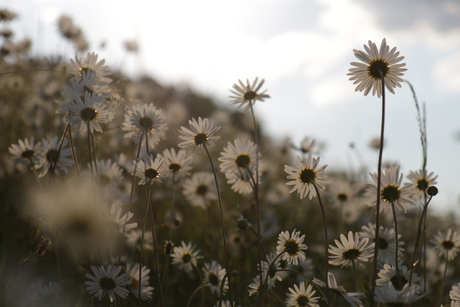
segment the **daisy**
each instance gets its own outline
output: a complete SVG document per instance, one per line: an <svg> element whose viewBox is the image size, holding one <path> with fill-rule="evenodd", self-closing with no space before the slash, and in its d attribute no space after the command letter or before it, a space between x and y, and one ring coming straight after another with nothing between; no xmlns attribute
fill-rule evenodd
<svg viewBox="0 0 460 307"><path fill-rule="evenodd" d="M237 193L241 194L245 194L252 193L254 188L253 184L252 179L243 173L238 173L240 174L236 174L231 178L227 180L227 183L232 185L231 189ZM259 185L260 183L260 171L259 173Z"/></svg>
<svg viewBox="0 0 460 307"><path fill-rule="evenodd" d="M214 184L214 176L209 172L199 172L192 175L192 177L185 180L183 186L183 193L186 198L191 204L193 206L201 207L202 208L206 208L209 202L217 200L217 195L216 188Z"/></svg>
<svg viewBox="0 0 460 307"><path fill-rule="evenodd" d="M129 132L125 134L124 138L133 138L136 142L140 141L140 136L147 137L149 146L153 147L158 144L168 128L162 111L154 106L152 102L148 105L146 104L134 106L126 111L124 115L123 130Z"/></svg>
<svg viewBox="0 0 460 307"><path fill-rule="evenodd" d="M380 194L381 203L380 212L385 211L390 208L392 203L405 213L407 212L405 205L414 205L415 203L412 197L415 191L410 185L401 186L403 176L400 172L400 166L392 166L382 174L379 196ZM370 184L365 194L369 200L369 206L376 205L377 185L375 184ZM378 173L371 173L370 175L376 184L378 180Z"/></svg>
<svg viewBox="0 0 460 307"><path fill-rule="evenodd" d="M396 246L396 242L395 231L393 228L385 228L382 226L380 226L379 235L379 240L378 247L379 251L378 256L379 262L382 263L393 264L395 259ZM371 242L375 242L375 224L371 223L366 224L368 225L364 225L359 233L360 237L367 237ZM401 239L400 241L401 235L398 234L398 251L399 257L403 257L404 247L404 243Z"/></svg>
<svg viewBox="0 0 460 307"><path fill-rule="evenodd" d="M454 285L449 293L449 296L451 300L451 307L460 307L460 283L456 284L458 285Z"/></svg>
<svg viewBox="0 0 460 307"><path fill-rule="evenodd" d="M221 153L221 157L217 160L221 162L220 167L221 170L225 175L227 179L231 179L235 176L240 177L240 178L246 176L249 178L254 175L256 169L257 161L260 157L260 153L257 151L257 147L252 141L248 141L241 139L236 139L233 144L228 141L228 147L225 147Z"/></svg>
<svg viewBox="0 0 460 307"><path fill-rule="evenodd" d="M197 267L197 260L203 258L199 254L200 250L194 250L195 246L190 243L186 244L183 240L180 247L174 247L173 252L171 255L172 259L172 264L179 264L179 269L183 269L188 272L192 271L194 266Z"/></svg>
<svg viewBox="0 0 460 307"><path fill-rule="evenodd" d="M131 247L136 247L140 252L141 248L142 242L143 240L143 248L146 250L153 250L153 236L151 231L145 231L144 233L142 229L133 229L133 230L129 232L125 235L126 237L126 243Z"/></svg>
<svg viewBox="0 0 460 307"><path fill-rule="evenodd" d="M334 293L343 297L350 305L354 307L359 306L364 306L361 300L361 299L365 298L365 294L361 292L347 292L343 286L338 286L338 284L334 275L330 272L328 272L328 285L329 289L333 291ZM314 277L313 281L315 284L321 287L325 288L327 287L326 283Z"/></svg>
<svg viewBox="0 0 460 307"><path fill-rule="evenodd" d="M354 198L357 196L361 189L361 185L353 184L348 181L341 179L333 179L330 186L328 190L334 204L338 206L345 206L351 202L353 202Z"/></svg>
<svg viewBox="0 0 460 307"><path fill-rule="evenodd" d="M329 244L329 252L332 256L329 256L329 264L337 266L346 267L350 266L357 261L361 266L363 266L361 262L366 262L373 256L374 250L374 243L369 243L369 238L360 238L359 233L355 232L354 236L352 231L349 231L348 235L348 239L342 233L340 236L341 242L335 240L336 247Z"/></svg>
<svg viewBox="0 0 460 307"><path fill-rule="evenodd" d="M137 185L143 185L147 183L153 184L156 183L162 183L164 178L166 178L169 174L167 170L167 167L162 156L157 155L154 160L153 155L151 155L144 160L142 159L138 160L137 164L136 175L141 179ZM136 161L133 161L135 165L136 165Z"/></svg>
<svg viewBox="0 0 460 307"><path fill-rule="evenodd" d="M289 288L289 292L285 302L286 306L293 307L302 307L306 306L315 307L319 307L318 302L318 297L314 296L316 292L310 283L306 288L305 282L301 282L298 287L295 283L293 288Z"/></svg>
<svg viewBox="0 0 460 307"><path fill-rule="evenodd" d="M169 149L165 149L162 154L163 157L168 170L174 175L174 180L178 180L189 175L189 171L191 170L192 156L186 154L186 151L180 149L176 154L176 150L173 148Z"/></svg>
<svg viewBox="0 0 460 307"><path fill-rule="evenodd" d="M72 80L79 82L83 78L92 74L95 78L97 83L101 85L107 85L111 80L107 78L108 74L107 67L109 66L105 65L105 59L98 61L98 56L95 52L90 52L83 58L75 56L75 60L70 59L70 64L67 65L67 69L69 74L73 75Z"/></svg>
<svg viewBox="0 0 460 307"><path fill-rule="evenodd" d="M115 230L116 231L125 235L132 230L137 227L137 223L127 223L131 220L134 215L131 211L126 212L123 216L121 216L122 208L117 205L112 205L109 210L108 206L107 208L107 212L109 216L110 221L114 222Z"/></svg>
<svg viewBox="0 0 460 307"><path fill-rule="evenodd" d="M347 75L351 76L349 80L354 81L353 84L358 84L355 90L356 91L364 92L365 97L372 89L372 95L376 95L380 98L382 95L382 86L381 81L382 77L385 78L385 86L390 92L394 94L394 87L401 87L402 78L400 78L407 69L403 67L407 64L403 63L397 64L405 58L399 55L399 51L396 53L396 47L390 50L388 45L386 43L386 39L383 39L379 49L378 49L376 44L370 41L368 42L368 46L364 45L365 51L353 49L355 57L364 62L351 62L351 66L356 66L348 70L350 71Z"/></svg>
<svg viewBox="0 0 460 307"><path fill-rule="evenodd" d="M135 264L133 265L129 263L126 266L126 272L129 282L128 287L132 294L137 298L139 298L139 287L140 285L141 300L148 300L152 298L152 291L155 289L149 285L150 275L149 277L150 269L145 266L141 266L143 267L140 273L139 271L140 264ZM139 286L139 272L141 275L141 283Z"/></svg>
<svg viewBox="0 0 460 307"><path fill-rule="evenodd" d="M430 186L433 186L437 184L436 180L438 176L436 175L432 172L428 174L427 175L427 171L419 170L417 171L410 171L408 176L407 177L411 182L407 184L411 184L416 192L414 196L417 200L424 196Z"/></svg>
<svg viewBox="0 0 460 307"><path fill-rule="evenodd" d="M249 296L258 295L260 291L260 277L258 273L257 275L254 279L253 277L253 282L248 285L248 290Z"/></svg>
<svg viewBox="0 0 460 307"><path fill-rule="evenodd" d="M210 263L205 263L205 267L203 268L204 280L205 285L210 287L212 293L216 293L218 296L220 295L221 285L225 277L223 290L224 294L228 289L228 280L225 276L227 271L218 264L215 260Z"/></svg>
<svg viewBox="0 0 460 307"><path fill-rule="evenodd" d="M379 278L376 279L376 286L385 286L389 282L391 282L396 290L401 290L409 282L410 278L410 270L403 264L401 259L398 264L398 269L397 271L395 265L384 264L382 269L379 271L378 276ZM412 275L412 282L417 282L421 279L414 272ZM397 272L399 270L399 276Z"/></svg>
<svg viewBox="0 0 460 307"><path fill-rule="evenodd" d="M106 188L113 189L118 188L119 184L123 181L123 171L116 162L112 162L110 158L107 160L97 160L95 164L93 162L93 168L97 169L98 176L97 179L98 184L100 184L102 188ZM88 162L86 169L82 171L82 176L89 182L93 182L91 170L91 166Z"/></svg>
<svg viewBox="0 0 460 307"><path fill-rule="evenodd" d="M246 86L241 80L237 80L239 84L233 84L233 89L229 89L234 95L228 97L232 99L232 104L239 104L238 107L239 108L244 105L247 104L243 111L247 111L257 100L262 101L267 98L271 97L267 94L265 94L266 90L262 92L258 92L266 80L262 79L258 84L258 78L257 76L251 85L248 79L246 81Z"/></svg>
<svg viewBox="0 0 460 307"><path fill-rule="evenodd" d="M42 150L42 146L40 142L34 143L34 137L29 138L31 139L18 140L18 144L12 144L9 148L9 152L12 156L13 163L18 164L27 164L31 163L34 166L39 163L39 156Z"/></svg>
<svg viewBox="0 0 460 307"><path fill-rule="evenodd" d="M283 279L283 272L279 270L281 270L281 266L280 262L281 260L278 256L278 255L274 253L271 253L266 255L266 260L268 261L263 261L261 262L262 266L262 275L263 279L267 281L268 288L270 289L274 287L276 281L282 281Z"/></svg>
<svg viewBox="0 0 460 307"><path fill-rule="evenodd" d="M281 260L285 260L290 264L298 265L299 260L302 261L307 260L304 252L308 248L306 244L302 244L305 238L305 235L300 236L300 231L297 232L295 228L291 234L287 231L283 231L279 234L277 244L277 251L278 255L282 253L283 255Z"/></svg>
<svg viewBox="0 0 460 307"><path fill-rule="evenodd" d="M213 121L199 117L198 121L194 118L191 120L189 120L190 130L182 126L178 133L180 133L179 138L183 140L178 146L184 149L192 149L192 154L202 151L203 146L209 147L214 146L214 142L218 140L221 136L213 136L220 128L220 126L215 126Z"/></svg>
<svg viewBox="0 0 460 307"><path fill-rule="evenodd" d="M85 92L83 97L79 97L72 103L68 105L69 112L67 118L68 122L78 130L86 131L89 125L90 132L93 133L94 131L103 132L100 123L106 123L110 121L114 118L114 113L107 109L107 105L103 102L100 102L100 97L93 93L86 91Z"/></svg>
<svg viewBox="0 0 460 307"><path fill-rule="evenodd" d="M27 306L34 307L57 307L61 306L61 297L62 287L60 283L52 282L45 284L42 280L38 280L32 284L28 292L31 293L29 300L29 305Z"/></svg>
<svg viewBox="0 0 460 307"><path fill-rule="evenodd" d="M403 306L411 304L421 298L424 295L420 295L421 291L420 286L416 284L409 285L408 283L400 290L396 290L391 282L387 282L384 286L376 287L375 297L374 298L376 302L385 303L389 306Z"/></svg>
<svg viewBox="0 0 460 307"><path fill-rule="evenodd" d="M91 280L84 283L87 285L87 291L99 298L100 300L107 294L111 303L115 300L115 294L123 298L127 296L129 292L124 286L131 284L131 282L127 277L126 273L119 275L122 268L121 266L116 266L108 265L108 267L102 266L91 266L94 275L90 274L86 274L85 277Z"/></svg>
<svg viewBox="0 0 460 307"><path fill-rule="evenodd" d="M320 191L325 189L324 184L328 183L326 180L327 176L323 174L324 170L327 166L327 165L317 168L321 157L313 158L311 154L309 154L306 161L301 160L299 155L295 158L295 167L285 165L284 170L288 174L287 178L293 180L287 182L286 185L293 185L293 187L290 191L290 193L297 191L298 196L302 199L307 196L311 199L316 196L316 191L314 185Z"/></svg>
<svg viewBox="0 0 460 307"><path fill-rule="evenodd" d="M460 235L456 231L452 232L452 229L448 229L447 233L445 235L443 232L439 231L430 242L434 245L434 249L435 249L439 256L443 257L450 261L456 258L457 254L460 250Z"/></svg>
<svg viewBox="0 0 460 307"><path fill-rule="evenodd" d="M61 147L59 137L54 137L50 142L46 139L42 139L43 149L40 155L37 168L43 168L39 175L40 178L46 175L50 169L55 171L53 172L58 175L60 169L67 173L67 167L71 165L73 161L70 157L71 155L71 149L67 147L68 140L64 140Z"/></svg>

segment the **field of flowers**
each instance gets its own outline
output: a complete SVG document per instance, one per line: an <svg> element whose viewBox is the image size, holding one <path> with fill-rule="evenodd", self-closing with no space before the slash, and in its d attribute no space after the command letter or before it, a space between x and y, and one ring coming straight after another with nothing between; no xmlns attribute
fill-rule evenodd
<svg viewBox="0 0 460 307"><path fill-rule="evenodd" d="M405 70L404 57L384 39L378 45L371 41L353 51L358 61L352 63L347 76L359 91L381 97L382 122L380 138L373 143L380 156L374 165L364 165L356 172L329 171L327 161L322 161L320 141L307 137L298 145L290 141L276 142L259 126L253 105L271 99L263 79L238 80L230 87L228 105L221 105L187 88L165 87L146 75L128 79L121 71L113 71L95 52L89 52L82 30L68 17L60 17L59 29L63 37L74 44L76 56L70 59L29 56L31 41L16 41L8 25L17 18L15 13L3 8L0 12L0 125L2 129L0 167L0 306L398 306L460 306L460 238L459 223L450 216L439 216L430 211L430 202L437 195L436 172L427 169L427 143L424 106L419 104L414 91L414 109L420 129L420 169L402 175L399 165L383 164L386 93L397 94L397 87L412 85L402 79ZM135 52L136 45L130 42L125 48Z"/></svg>

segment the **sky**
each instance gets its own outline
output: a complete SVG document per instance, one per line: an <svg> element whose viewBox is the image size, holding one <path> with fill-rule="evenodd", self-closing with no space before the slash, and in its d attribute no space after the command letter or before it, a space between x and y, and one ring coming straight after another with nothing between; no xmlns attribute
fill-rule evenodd
<svg viewBox="0 0 460 307"><path fill-rule="evenodd" d="M13 24L18 36L30 37L34 43L33 50L35 54L57 54L71 58L74 52L70 44L58 35L56 20L60 14L70 15L84 31L93 51L97 52L111 68L122 69L130 74L147 73L167 85L187 84L195 90L211 96L221 103L229 103L230 87L239 79L252 81L256 77L265 79L264 87L271 98L255 104L255 112L266 132L280 140L288 136L297 143L305 136L316 138L327 145L321 156L321 161L336 169L345 168L358 164L357 154L376 170L377 154L368 147L370 139L379 135L381 108L381 99L357 92L346 74L354 60L353 49L361 49L370 40L379 44L384 37L390 47L396 47L405 58L407 71L404 76L414 86L419 102L426 105L428 135L428 170L438 174L439 195L432 204L440 209L452 209L460 215L459 194L460 165L458 158L460 147L460 103L460 0L389 0L385 1L365 0L186 0L150 1L134 0L121 2L104 0L5 0L4 5L19 14L20 19ZM422 158L415 107L409 87L405 84L387 97L384 160L398 161L404 174L421 167ZM138 55L127 54L122 45L128 39L135 39L141 47ZM350 142L355 145L356 151L350 150ZM101 50L100 43L105 41L106 47Z"/></svg>

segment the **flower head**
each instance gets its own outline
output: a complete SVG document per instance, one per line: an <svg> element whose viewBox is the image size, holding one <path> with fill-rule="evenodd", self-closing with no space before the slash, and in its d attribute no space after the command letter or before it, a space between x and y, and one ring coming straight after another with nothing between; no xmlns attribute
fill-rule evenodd
<svg viewBox="0 0 460 307"><path fill-rule="evenodd" d="M449 296L451 300L451 307L460 307L460 283L456 284L458 285L454 285L449 293Z"/></svg>
<svg viewBox="0 0 460 307"><path fill-rule="evenodd" d="M306 258L304 251L308 248L306 244L302 244L305 238L305 235L299 236L301 232L294 229L290 235L288 231L283 231L279 234L277 244L277 253L279 254L283 253L282 260L287 260L288 263L292 264L297 265L299 261L304 261Z"/></svg>
<svg viewBox="0 0 460 307"><path fill-rule="evenodd" d="M84 283L87 285L87 291L99 298L100 300L107 294L111 303L115 300L115 294L125 299L129 292L126 288L122 287L128 285L132 282L127 278L127 273L119 274L122 268L121 266L116 266L108 265L108 267L102 266L91 266L91 271L92 269L94 275L90 274L86 274L85 277L91 280Z"/></svg>
<svg viewBox="0 0 460 307"><path fill-rule="evenodd" d="M145 159L147 161L141 160L137 161L137 165L136 174L141 179L138 184L141 185L148 183L152 184L157 183L162 183L164 178L165 178L169 175L166 164L164 163L164 159L158 154L154 159L152 154L149 157ZM133 162L136 164L136 161Z"/></svg>
<svg viewBox="0 0 460 307"><path fill-rule="evenodd" d="M380 195L381 202L380 212L390 209L393 202L403 213L407 212L405 205L414 205L415 203L412 197L415 191L410 185L401 186L403 175L399 171L401 166L392 166L382 174L379 196ZM376 198L377 194L377 185L375 184L370 184L365 195L368 197L370 206L375 205L377 202ZM379 182L377 173L372 173L370 174L375 183Z"/></svg>
<svg viewBox="0 0 460 307"><path fill-rule="evenodd" d="M361 262L366 262L373 256L374 248L374 243L369 243L369 238L360 238L359 233L355 233L353 236L353 232L349 231L348 235L348 239L342 233L340 236L341 241L335 240L336 247L329 244L329 253L331 254L329 257L329 264L337 266L347 267L352 265L354 261L362 265Z"/></svg>
<svg viewBox="0 0 460 307"><path fill-rule="evenodd" d="M192 157L186 154L186 151L180 149L176 154L176 150L173 148L169 149L165 149L162 154L163 157L168 170L174 175L174 180L178 180L188 175L191 168Z"/></svg>
<svg viewBox="0 0 460 307"><path fill-rule="evenodd" d="M205 263L205 267L203 269L204 281L206 285L210 287L212 293L217 293L215 294L220 295L221 285L223 281L224 283L223 292L225 293L228 289L228 279L225 279L226 271L220 264L215 261L210 262L212 263Z"/></svg>
<svg viewBox="0 0 460 307"><path fill-rule="evenodd" d="M401 290L409 282L411 273L405 265L403 265L402 260L398 263L398 270L395 265L384 264L382 269L379 271L378 276L379 278L376 279L376 286L385 286L389 282L391 282L396 290ZM412 282L418 282L420 279L415 272L412 275ZM399 271L399 276L398 274Z"/></svg>
<svg viewBox="0 0 460 307"><path fill-rule="evenodd" d="M37 168L42 168L39 177L43 177L47 174L49 170L53 170L57 175L60 169L67 173L67 167L72 164L72 159L70 159L71 153L71 149L67 147L68 140L64 140L61 148L60 144L60 140L58 140L58 137L54 137L50 142L46 139L42 139L43 149L39 157L39 160Z"/></svg>
<svg viewBox="0 0 460 307"><path fill-rule="evenodd" d="M351 65L355 67L349 69L350 72L347 75L351 76L349 80L354 81L353 84L358 84L355 90L356 91L364 92L365 97L372 89L372 95L382 96L382 85L381 81L383 76L385 83L385 88L394 94L394 87L401 87L402 78L400 78L407 69L403 67L407 64L403 63L398 63L405 58L399 55L399 51L397 52L395 46L391 51L389 47L386 43L386 39L383 39L379 49L378 49L376 44L370 41L368 42L368 46L364 45L365 51L353 49L355 57L364 62L352 62Z"/></svg>
<svg viewBox="0 0 460 307"><path fill-rule="evenodd" d="M230 90L234 95L228 97L232 99L232 104L239 104L238 108L246 104L244 111L247 111L256 100L263 101L267 98L271 97L267 94L265 94L266 90L262 92L258 92L266 80L262 79L258 84L258 78L256 77L252 84L250 84L248 78L245 85L241 80L237 80L239 84L233 84L233 89Z"/></svg>
<svg viewBox="0 0 460 307"><path fill-rule="evenodd" d="M393 264L395 259L396 246L396 242L395 231L393 228L385 228L380 225L378 247L379 251L378 255L379 263ZM375 224L371 223L367 223L369 224L362 226L361 230L359 233L360 237L367 237L371 242L375 242ZM398 250L399 256L398 258L403 256L404 248L404 242L400 239L402 235L398 234Z"/></svg>
<svg viewBox="0 0 460 307"><path fill-rule="evenodd" d="M328 183L326 180L327 176L323 174L324 170L327 166L327 165L317 168L321 157L313 158L311 154L309 154L306 161L302 161L299 156L296 157L295 162L295 167L285 165L284 170L288 174L287 178L292 180L285 183L288 185L293 185L292 190L291 188L290 193L297 191L297 193L300 198L301 199L307 196L311 199L316 196L316 192L315 187L320 191L324 189L324 184Z"/></svg>
<svg viewBox="0 0 460 307"><path fill-rule="evenodd" d="M448 229L447 233L444 234L443 232L439 231L430 242L434 245L434 248L438 254L438 255L443 257L450 261L456 258L457 254L460 250L460 235L456 231L452 232L452 229Z"/></svg>
<svg viewBox="0 0 460 307"><path fill-rule="evenodd" d="M150 271L147 267L143 266L141 272L138 271L140 266L138 263L133 265L129 263L126 266L126 272L128 279L130 283L128 287L132 294L137 298L139 297L139 286L140 288L140 294L142 300L148 300L152 298L152 291L155 289L149 285L149 281L150 277L149 275ZM141 275L141 281L139 285L139 272Z"/></svg>
<svg viewBox="0 0 460 307"><path fill-rule="evenodd" d="M415 195L416 199L420 199L423 195L426 195L427 191L428 188L437 184L436 180L438 176L436 175L432 172L428 174L426 170L425 171L421 170L417 170L419 171L410 171L407 177L410 181L408 184L413 186L414 190L415 191L416 191Z"/></svg>
<svg viewBox="0 0 460 307"><path fill-rule="evenodd" d="M209 202L217 200L217 193L214 182L214 176L209 172L200 172L193 174L191 178L186 179L183 184L183 193L187 200L194 206L205 208L209 205Z"/></svg>
<svg viewBox="0 0 460 307"><path fill-rule="evenodd" d="M171 255L172 259L172 264L179 264L179 269L183 269L186 271L190 272L193 270L193 266L197 266L197 259L203 258L199 254L200 250L195 250L195 246L191 244L191 241L187 244L182 241L180 246L174 247L173 252Z"/></svg>
<svg viewBox="0 0 460 307"><path fill-rule="evenodd" d="M192 149L192 154L196 152L201 152L203 147L204 146L209 147L214 146L214 142L221 137L213 135L220 129L220 126L215 126L213 121L199 117L198 121L195 119L189 120L189 123L191 130L181 126L179 138L183 140L178 146L185 149Z"/></svg>
<svg viewBox="0 0 460 307"><path fill-rule="evenodd" d="M75 56L75 60L70 59L70 63L67 67L69 73L74 77L71 79L78 82L82 79L89 76L89 75L93 75L97 83L101 85L107 85L111 80L107 78L108 74L107 70L108 66L104 65L106 61L103 59L98 62L98 55L93 52L89 52L85 57L81 58Z"/></svg>
<svg viewBox="0 0 460 307"><path fill-rule="evenodd" d="M27 164L31 163L32 165L36 165L39 161L39 154L41 153L42 145L40 142L34 143L34 136L29 139L19 140L17 144L12 144L9 148L9 152L12 156L12 159L15 164Z"/></svg>
<svg viewBox="0 0 460 307"><path fill-rule="evenodd" d="M140 137L147 137L149 146L154 147L161 139L164 136L167 129L167 125L164 121L164 116L162 111L158 109L152 103L148 105L146 104L134 106L126 111L124 116L123 129L125 131L129 131L125 134L125 138L133 138L136 142L140 141Z"/></svg>
<svg viewBox="0 0 460 307"><path fill-rule="evenodd" d="M421 291L420 286L416 284L409 285L408 283L400 290L395 289L395 288L391 282L389 282L384 285L376 288L375 296L374 300L381 303L385 303L389 306L404 306L413 303L419 299L424 295L420 295Z"/></svg>
<svg viewBox="0 0 460 307"><path fill-rule="evenodd" d="M305 306L314 307L318 307L318 297L314 296L316 292L311 284L305 287L305 282L301 282L298 287L295 283L293 288L289 288L289 292L287 296L285 304L290 307L307 307Z"/></svg>
<svg viewBox="0 0 460 307"><path fill-rule="evenodd" d="M360 306L364 306L362 302L361 301L362 298L365 298L365 294L361 292L347 292L343 286L339 286L335 277L330 271L328 274L328 285L329 289L333 291L334 293L339 295L343 297L352 307ZM324 288L327 286L326 283L318 279L314 278L313 282L319 286Z"/></svg>
<svg viewBox="0 0 460 307"><path fill-rule="evenodd" d="M260 155L257 150L257 146L252 141L248 141L241 139L236 139L233 144L228 141L228 148L226 146L218 159L221 163L220 168L225 175L227 179L231 179L235 177L240 178L246 178L248 179L255 176L257 161L259 159Z"/></svg>
<svg viewBox="0 0 460 307"><path fill-rule="evenodd" d="M57 307L62 306L61 295L62 287L60 283L50 282L46 284L40 279L33 283L32 284L29 289L30 296L29 301L29 305L27 306L34 307Z"/></svg>

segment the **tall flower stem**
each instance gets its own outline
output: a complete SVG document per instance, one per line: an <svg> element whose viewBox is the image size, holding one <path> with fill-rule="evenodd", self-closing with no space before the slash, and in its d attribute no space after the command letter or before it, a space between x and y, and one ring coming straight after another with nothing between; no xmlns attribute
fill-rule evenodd
<svg viewBox="0 0 460 307"><path fill-rule="evenodd" d="M394 222L395 236L395 265L397 277L397 283L401 290L403 286L399 268L398 257L399 259L399 242L398 233L399 235L397 224L396 214L394 202L392 202L392 210Z"/></svg>
<svg viewBox="0 0 460 307"><path fill-rule="evenodd" d="M226 233L224 225L223 210L221 195L216 172L211 156L207 147L206 144L203 144L203 148L205 149L207 155L210 162L215 181L216 188L218 196L219 207L221 227L223 241L225 258L225 262L226 268L228 275L229 295L230 299L230 303L231 307L233 307L233 299L232 286L230 278L229 263L228 251L226 237Z"/></svg>
<svg viewBox="0 0 460 307"><path fill-rule="evenodd" d="M375 283L377 276L378 271L377 267L378 261L379 232L380 226L380 211L381 191L382 163L384 140L385 116L385 83L383 74L381 71L382 100L381 123L380 144L378 162L377 188L376 211L376 222L375 239L374 258L374 262L372 279L371 283L372 287L371 296L371 303L375 302L374 301L374 297L376 285Z"/></svg>
<svg viewBox="0 0 460 307"><path fill-rule="evenodd" d="M328 306L331 306L329 283L328 277L329 273L328 264L329 266L328 259L328 238L327 225L325 212L323 203L322 202L318 187L315 183L313 183L318 199L321 210L323 222L324 229L325 245L325 273L326 277L325 281L326 285L326 293Z"/></svg>
<svg viewBox="0 0 460 307"><path fill-rule="evenodd" d="M442 281L440 285L439 296L438 304L434 306L440 306L442 302L444 289L445 282L447 274L447 270L448 264L447 253L446 255L446 259L445 266L444 268Z"/></svg>

